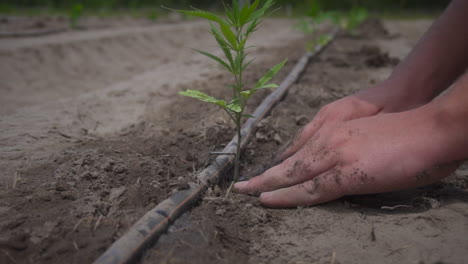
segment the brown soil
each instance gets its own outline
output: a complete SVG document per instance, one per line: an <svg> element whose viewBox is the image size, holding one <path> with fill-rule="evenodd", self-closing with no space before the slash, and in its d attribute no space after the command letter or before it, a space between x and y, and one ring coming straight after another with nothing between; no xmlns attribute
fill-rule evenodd
<svg viewBox="0 0 468 264"><path fill-rule="evenodd" d="M199 47L217 52L207 34L205 23L188 22L168 25L69 32L37 38L5 39L0 42L0 106L0 164L2 171L0 186L0 263L90 263L147 211L176 191L187 188L187 183L195 180L196 173L210 161L210 152L222 149L232 136L232 126L227 117L212 107L177 95L177 91L188 88L201 89L221 98L228 91L222 87L231 80L209 61L191 51L188 47ZM393 194L350 197L321 206L291 210L271 210L260 207L255 198L237 195L225 200L218 197L222 191L217 186L200 205L182 217L143 259L143 263L153 263L155 259L163 263L293 263L330 262L333 254L337 263L413 262L420 263L462 263L467 251L467 169L461 169L451 179L430 187ZM261 125L255 139L244 153L243 177L252 177L266 167L280 147L326 103L376 83L387 76L395 62L410 50L415 34L421 34L430 22L417 21L418 27L411 22L386 23L389 34L376 27L359 36L342 36L324 53L311 64L298 84L294 85L286 98ZM250 84L270 66L287 56L291 60L278 79L284 77L302 53L306 39L292 28L294 21L269 19L252 42L257 60L247 78ZM264 91L252 100L252 109L269 91ZM406 26L411 27L411 36L407 37Z"/></svg>

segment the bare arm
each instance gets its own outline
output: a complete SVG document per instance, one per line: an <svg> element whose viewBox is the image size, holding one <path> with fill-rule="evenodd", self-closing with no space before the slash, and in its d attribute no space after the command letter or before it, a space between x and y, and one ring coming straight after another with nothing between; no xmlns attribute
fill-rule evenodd
<svg viewBox="0 0 468 264"><path fill-rule="evenodd" d="M422 38L414 49L396 68L388 79L379 85L336 101L322 108L313 121L308 124L296 138L293 143L278 159L281 160L291 156L296 152L311 138L320 130L340 122L386 113L400 112L416 108L429 102L446 89L461 75L468 65L468 27L466 23L468 14L468 0L453 0L447 9Z"/></svg>
<svg viewBox="0 0 468 264"><path fill-rule="evenodd" d="M386 89L394 89L398 98L387 97L386 100L397 100L406 106L389 103L385 105L390 105L399 111L405 108L415 105L420 105L429 102L452 84L464 71L468 65L468 1L464 0L453 0L447 9L422 38L414 49L403 62L398 65L390 77L386 82ZM386 109L390 112L394 109Z"/></svg>

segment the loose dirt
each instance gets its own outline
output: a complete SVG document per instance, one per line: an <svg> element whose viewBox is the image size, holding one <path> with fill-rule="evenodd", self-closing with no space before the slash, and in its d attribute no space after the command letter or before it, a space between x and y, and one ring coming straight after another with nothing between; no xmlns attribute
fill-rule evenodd
<svg viewBox="0 0 468 264"><path fill-rule="evenodd" d="M196 180L196 175L212 158L208 153L221 150L232 136L233 125L216 108L176 95L182 89L200 89L220 98L228 94L225 84L231 79L205 58L192 52L188 47L197 47L218 53L207 33L206 23L194 22L100 29L63 33L34 38L0 39L0 129L0 164L2 171L0 182L0 263L90 263L147 211L176 191L187 188L187 183ZM462 263L468 249L467 233L468 168L462 168L448 180L430 187L391 194L350 197L318 207L289 210L271 210L260 207L255 198L237 195L225 200L218 197L222 191L218 186L211 191L200 205L182 217L143 259L143 263L252 263L309 263L318 262L353 263L398 262L435 263ZM410 49L419 35L426 29L430 21L402 22L385 22L385 29L374 21L364 26L371 29L357 37L340 36L325 53L313 61L300 81L291 90L286 98L261 125L255 139L244 153L243 177L251 177L263 170L280 147L326 103L376 83L385 78L394 66ZM277 79L283 78L301 55L307 38L293 29L294 20L267 20L252 42L256 63L246 78L250 84L270 66L287 57L291 60ZM253 99L250 109L254 108L269 91L263 91Z"/></svg>

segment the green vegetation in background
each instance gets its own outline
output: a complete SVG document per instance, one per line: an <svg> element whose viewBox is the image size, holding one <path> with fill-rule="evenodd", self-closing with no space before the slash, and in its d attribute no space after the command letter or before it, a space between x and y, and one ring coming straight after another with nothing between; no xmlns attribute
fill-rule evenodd
<svg viewBox="0 0 468 264"><path fill-rule="evenodd" d="M68 9L76 4L80 4L90 10L103 9L132 9L161 6L161 5L175 7L186 7L190 5L198 8L223 9L223 1L201 0L2 0L0 4L0 11L10 11L14 8L39 8L62 9ZM365 8L372 11L383 11L389 9L411 9L416 8L428 10L444 8L451 0L355 0L279 0L275 3L279 6L289 5L298 10L307 10L307 12L313 12L318 9L323 10L348 10L357 6Z"/></svg>
<svg viewBox="0 0 468 264"><path fill-rule="evenodd" d="M74 4L76 5L72 6L69 12L69 19L71 28L77 28L78 21L83 15L84 8L82 4Z"/></svg>

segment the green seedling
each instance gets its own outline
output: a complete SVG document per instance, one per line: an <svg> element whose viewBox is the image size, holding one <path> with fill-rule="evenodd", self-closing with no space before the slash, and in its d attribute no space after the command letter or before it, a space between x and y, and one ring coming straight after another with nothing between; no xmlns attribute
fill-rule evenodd
<svg viewBox="0 0 468 264"><path fill-rule="evenodd" d="M346 19L342 20L341 25L343 29L352 34L357 27L368 18L368 12L366 9L362 8L353 8L349 13L346 18Z"/></svg>
<svg viewBox="0 0 468 264"><path fill-rule="evenodd" d="M309 52L313 52L316 48L325 46L332 40L332 36L327 34L323 34L325 35L321 35L312 41L309 41L306 46L306 50Z"/></svg>
<svg viewBox="0 0 468 264"><path fill-rule="evenodd" d="M307 18L301 18L295 26L295 28L306 35L310 35L314 33L315 31L315 26L311 19Z"/></svg>
<svg viewBox="0 0 468 264"><path fill-rule="evenodd" d="M265 0L262 5L260 0L255 0L251 4L245 3L242 7L237 0L233 0L231 6L225 6L225 16L222 17L212 13L196 9L188 11L179 11L184 15L200 17L210 21L210 31L224 55L224 59L213 54L203 51L194 49L199 53L213 60L222 68L230 73L234 80L233 84L228 85L232 92L232 97L228 100L218 99L197 90L189 90L180 92L181 95L191 97L217 106L224 110L231 119L235 123L238 141L235 159L234 183L239 178L240 152L242 137L241 132L242 118L251 116L244 113L248 101L259 89L276 88L279 86L270 82L274 76L282 69L286 62L285 60L273 67L262 77L258 81L253 88L247 89L244 78L246 69L250 66L253 60L247 60L247 42L267 14L267 12L274 4L274 0ZM227 192L227 196L232 186L231 185Z"/></svg>
<svg viewBox="0 0 468 264"><path fill-rule="evenodd" d="M71 28L77 28L78 23L79 19L83 16L84 6L81 4L74 4L69 11L69 19Z"/></svg>
<svg viewBox="0 0 468 264"><path fill-rule="evenodd" d="M151 9L148 15L148 19L154 22L159 18L160 14L158 10L156 9Z"/></svg>

